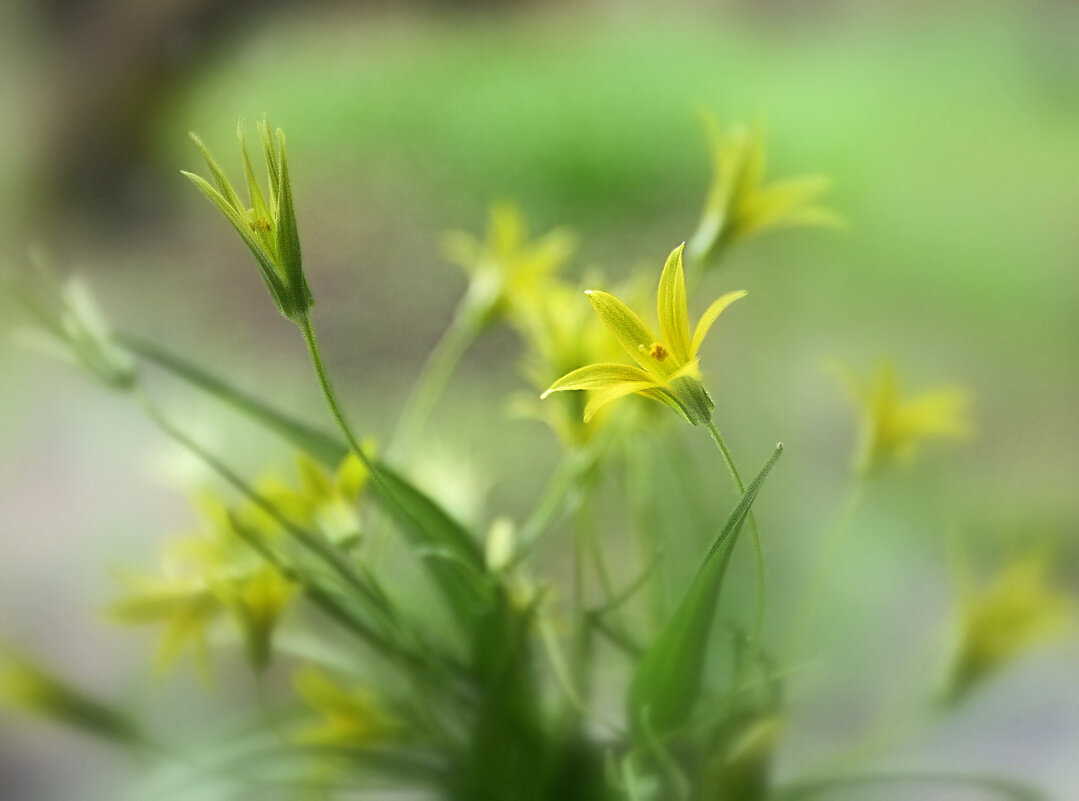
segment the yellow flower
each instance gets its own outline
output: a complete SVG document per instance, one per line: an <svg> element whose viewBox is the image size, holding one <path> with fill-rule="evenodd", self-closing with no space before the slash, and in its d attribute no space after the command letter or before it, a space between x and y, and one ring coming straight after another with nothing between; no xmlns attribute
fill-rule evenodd
<svg viewBox="0 0 1079 801"><path fill-rule="evenodd" d="M248 204L242 201L221 168L198 137L192 133L191 137L206 161L214 184L194 173L182 171L219 209L237 232L255 257L261 275L279 311L287 318L297 322L305 319L313 303L303 269L283 132L279 128L273 134L264 118L257 126L262 144L268 177L268 193L263 195L247 153L242 121L238 126L237 131L248 188Z"/></svg>
<svg viewBox="0 0 1079 801"><path fill-rule="evenodd" d="M714 405L702 383L697 354L711 326L726 307L746 295L745 291L729 292L713 302L701 317L691 338L689 325L682 253L683 245L672 251L662 272L657 293L658 316L661 336L657 336L637 314L613 295L599 291L586 292L598 315L625 350L638 363L638 367L617 363L592 364L573 371L559 379L544 392L543 398L554 392L569 390L589 390L593 393L583 413L586 423L605 405L624 396L636 393L671 406L693 425L709 422Z"/></svg>
<svg viewBox="0 0 1079 801"><path fill-rule="evenodd" d="M948 688L948 697L954 701L1000 668L1040 643L1062 632L1074 617L1073 602L1067 595L1053 588L1048 579L1048 563L1043 553L1019 559L1005 566L993 580L978 593L964 588L961 615L961 640Z"/></svg>
<svg viewBox="0 0 1079 801"><path fill-rule="evenodd" d="M591 363L618 358L622 350L590 307L578 302L580 289L558 281L551 285L536 301L528 313L521 317L521 334L528 347L522 366L523 375L539 391L545 390L556 378ZM539 402L534 393L524 393L514 399L513 410L521 415L542 420L569 446L582 445L591 440L600 426L583 424L584 397L574 394L563 395L561 403Z"/></svg>
<svg viewBox="0 0 1079 801"><path fill-rule="evenodd" d="M932 439L959 439L969 435L970 427L967 416L968 396L962 388L950 387L939 388L908 397L901 397L899 384L893 364L882 360L870 382L844 372L844 377L862 411L862 430L857 469L864 474L873 473L892 463L908 463L915 457L922 441Z"/></svg>
<svg viewBox="0 0 1079 801"><path fill-rule="evenodd" d="M830 181L826 176L812 175L765 183L766 147L762 131L737 127L725 132L710 114L704 119L713 156L714 172L700 222L688 245L688 255L694 264L712 261L728 246L770 230L787 227L816 225L835 226L842 224L842 217L817 202L830 188Z"/></svg>
<svg viewBox="0 0 1079 801"><path fill-rule="evenodd" d="M382 710L370 690L360 687L341 687L314 667L307 667L297 672L293 677L294 688L308 706L321 715L321 721L300 732L299 738L302 742L315 744L356 746L386 737L394 728L390 720Z"/></svg>
<svg viewBox="0 0 1079 801"><path fill-rule="evenodd" d="M472 308L484 310L484 324L501 314L518 315L545 294L546 289L576 248L575 237L565 229L556 229L531 240L528 225L520 208L515 203L503 202L495 205L489 210L486 238L482 241L468 233L459 231L448 233L444 239L443 250L447 260L462 267L471 279L468 302Z"/></svg>
<svg viewBox="0 0 1079 801"><path fill-rule="evenodd" d="M344 548L350 548L358 543L363 533L357 503L368 480L368 473L356 453L349 453L332 476L307 454L300 452L296 456L296 465L300 480L300 490L296 491L281 481L268 479L259 484L260 493L295 524L321 534L334 544ZM366 453L374 453L374 444L366 439L363 444Z"/></svg>
<svg viewBox="0 0 1079 801"><path fill-rule="evenodd" d="M231 612L239 625L253 666L262 670L269 662L272 637L283 611L293 596L293 586L277 570L263 561L236 532L228 508L216 498L204 495L198 503L204 519L200 530L172 541L163 552L160 571L155 575L121 575L131 592L112 604L109 611L114 618L126 623L163 625L164 630L157 654L158 669L165 670L172 666L186 650L190 650L204 678L209 676L208 633L223 614ZM278 527L265 525L265 514L255 510L243 510L246 525L263 537L270 539L281 537Z"/></svg>

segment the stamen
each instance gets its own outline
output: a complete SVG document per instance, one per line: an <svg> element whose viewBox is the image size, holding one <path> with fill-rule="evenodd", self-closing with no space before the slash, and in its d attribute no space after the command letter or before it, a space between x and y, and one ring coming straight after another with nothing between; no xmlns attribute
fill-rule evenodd
<svg viewBox="0 0 1079 801"><path fill-rule="evenodd" d="M662 344L658 342L654 342L650 347L649 352L650 356L658 361L663 361L668 355L668 351L664 348Z"/></svg>

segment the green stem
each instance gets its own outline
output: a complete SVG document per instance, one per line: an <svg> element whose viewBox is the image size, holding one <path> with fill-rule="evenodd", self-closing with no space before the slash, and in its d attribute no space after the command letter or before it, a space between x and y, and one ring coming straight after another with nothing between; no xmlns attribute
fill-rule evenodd
<svg viewBox="0 0 1079 801"><path fill-rule="evenodd" d="M407 458L431 416L455 369L482 329L481 323L482 315L471 300L471 294L466 294L452 320L430 354L400 417L389 449L401 458Z"/></svg>
<svg viewBox="0 0 1079 801"><path fill-rule="evenodd" d="M758 526L754 512L750 511L748 515L748 522L753 543L757 580L757 608L751 642L751 652L758 650L762 640L767 592L764 555ZM727 467L739 497L745 493L745 486L735 463L731 452L714 422L709 420L706 426Z"/></svg>
<svg viewBox="0 0 1079 801"><path fill-rule="evenodd" d="M552 476L531 514L519 530L518 546L510 566L515 566L531 553L543 538L564 515L579 507L587 490L583 483L589 478L598 458L599 449L593 447L568 451Z"/></svg>
<svg viewBox="0 0 1079 801"><path fill-rule="evenodd" d="M822 543L816 554L812 568L800 597L795 606L795 618L788 637L789 656L793 656L801 650L810 623L820 602L820 595L831 567L834 563L859 506L864 493L865 481L859 477L849 493L831 528L826 534Z"/></svg>
<svg viewBox="0 0 1079 801"><path fill-rule="evenodd" d="M654 477L651 470L651 454L644 450L650 444L642 438L638 447L626 451L627 480L638 550L645 569L658 564L660 557L659 535L654 514ZM648 583L649 611L656 624L660 625L664 619L667 607L661 575L657 575Z"/></svg>
<svg viewBox="0 0 1079 801"><path fill-rule="evenodd" d="M350 446L367 469L374 481L381 484L381 479L369 458L364 451L342 411L324 365L314 331L309 316L303 316L298 323L309 352L310 358L325 401L334 419Z"/></svg>

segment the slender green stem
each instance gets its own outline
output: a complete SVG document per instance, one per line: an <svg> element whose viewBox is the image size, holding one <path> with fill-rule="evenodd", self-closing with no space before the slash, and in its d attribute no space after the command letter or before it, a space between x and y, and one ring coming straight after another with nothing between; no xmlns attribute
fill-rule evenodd
<svg viewBox="0 0 1079 801"><path fill-rule="evenodd" d="M801 650L810 624L820 602L820 597L831 567L835 562L864 494L865 479L857 478L835 519L833 525L825 535L821 545L817 550L813 565L795 608L795 617L788 636L789 655L793 657Z"/></svg>
<svg viewBox="0 0 1079 801"><path fill-rule="evenodd" d="M764 619L767 596L765 565L761 539L755 515L751 510L748 515L748 521L753 543L757 578L757 607L751 643L752 650L759 649L763 633ZM740 496L744 494L745 487L730 450L714 422L709 420L706 426L728 469L736 490Z"/></svg>
<svg viewBox="0 0 1079 801"><path fill-rule="evenodd" d="M402 458L407 458L420 437L455 369L481 331L482 316L472 301L470 294L466 294L451 322L431 352L399 419L389 450Z"/></svg>
<svg viewBox="0 0 1079 801"><path fill-rule="evenodd" d="M589 476L597 461L599 450L596 446L568 451L550 479L532 513L520 528L517 548L510 566L515 566L526 558L564 515L574 510L583 502L585 489L582 484Z"/></svg>
<svg viewBox="0 0 1079 801"><path fill-rule="evenodd" d="M627 451L627 480L637 541L642 563L646 567L657 564L660 558L659 536L654 515L655 503L655 484L651 469L651 454L643 449L650 447L643 438L636 447ZM657 576L648 585L650 612L657 626L663 621L667 606L661 577Z"/></svg>
<svg viewBox="0 0 1079 801"><path fill-rule="evenodd" d="M309 316L304 316L298 323L308 349L310 358L325 401L333 417L352 449L360 459L376 482L381 481L371 461L364 451L342 411L324 365L314 331Z"/></svg>

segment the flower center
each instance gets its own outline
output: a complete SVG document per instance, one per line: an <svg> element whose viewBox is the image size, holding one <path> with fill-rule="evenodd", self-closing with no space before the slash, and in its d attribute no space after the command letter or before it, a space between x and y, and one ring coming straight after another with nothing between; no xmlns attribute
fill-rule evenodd
<svg viewBox="0 0 1079 801"><path fill-rule="evenodd" d="M653 342L649 350L649 355L658 361L662 361L667 358L668 352L660 342Z"/></svg>
<svg viewBox="0 0 1079 801"><path fill-rule="evenodd" d="M252 208L248 211L249 221L249 226L252 231L262 231L267 232L271 230L271 225L270 221L262 217L257 216Z"/></svg>

